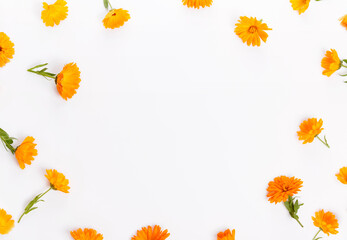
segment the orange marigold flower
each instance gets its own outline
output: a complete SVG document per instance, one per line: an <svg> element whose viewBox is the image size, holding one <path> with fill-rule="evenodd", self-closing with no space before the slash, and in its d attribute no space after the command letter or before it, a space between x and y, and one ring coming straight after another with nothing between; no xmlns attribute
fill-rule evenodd
<svg viewBox="0 0 347 240"><path fill-rule="evenodd" d="M268 201L271 203L275 202L274 203L276 204L280 202L284 202L287 201L288 197L298 193L303 185L303 181L300 179L294 177L280 176L278 177L268 183L267 193Z"/></svg>
<svg viewBox="0 0 347 240"><path fill-rule="evenodd" d="M57 0L54 4L50 4L50 5L45 2L44 1L43 6L44 10L42 10L41 17L46 26L51 26L53 28L54 24L59 25L60 21L66 19L68 11L67 2L64 0Z"/></svg>
<svg viewBox="0 0 347 240"><path fill-rule="evenodd" d="M339 19L341 21L341 25L347 29L347 15L345 15Z"/></svg>
<svg viewBox="0 0 347 240"><path fill-rule="evenodd" d="M8 234L14 226L14 220L13 220L11 215L8 215L4 209L0 209L0 234L5 235L3 234Z"/></svg>
<svg viewBox="0 0 347 240"><path fill-rule="evenodd" d="M67 100L67 98L72 98L73 95L76 94L76 90L79 88L79 84L81 80L80 77L80 73L79 69L75 63L70 63L65 65L62 71L57 75L56 80L57 89L59 93L63 99Z"/></svg>
<svg viewBox="0 0 347 240"><path fill-rule="evenodd" d="M12 59L15 52L14 48L14 44L10 41L10 39L4 32L0 32L0 67L1 67L5 66L9 61L10 63L10 59Z"/></svg>
<svg viewBox="0 0 347 240"><path fill-rule="evenodd" d="M118 28L124 25L124 23L128 21L130 19L130 15L127 10L123 10L122 8L118 9L112 9L108 12L103 20L103 25L104 23L105 28L112 28L110 29Z"/></svg>
<svg viewBox="0 0 347 240"><path fill-rule="evenodd" d="M18 162L21 169L23 169L25 168L25 164L30 165L31 165L31 161L34 160L34 156L37 156L38 153L36 148L35 150L35 148L37 144L34 143L35 139L33 137L29 136L30 137L26 137L24 141L19 145L15 151L15 156Z"/></svg>
<svg viewBox="0 0 347 240"><path fill-rule="evenodd" d="M316 118L310 118L308 119L303 121L300 125L300 131L297 132L299 139L304 141L303 144L310 143L314 140L315 137L319 135L324 128L322 128L323 122L321 118L318 122Z"/></svg>
<svg viewBox="0 0 347 240"><path fill-rule="evenodd" d="M262 23L262 19L260 21L253 17L249 18L245 16L241 16L237 23L236 24L235 33L242 39L243 43L247 42L248 47L252 44L252 46L260 46L261 42L261 40L265 42L266 42L268 35L265 31L268 30L273 30L266 25L268 24Z"/></svg>
<svg viewBox="0 0 347 240"><path fill-rule="evenodd" d="M69 193L69 191L67 191L71 188L67 185L69 184L69 180L65 178L64 174L60 173L56 170L46 170L47 175L44 176L49 180L51 186L54 190L58 190L65 193Z"/></svg>
<svg viewBox="0 0 347 240"><path fill-rule="evenodd" d="M322 231L329 236L329 234L337 234L338 232L336 229L339 227L338 220L336 219L334 214L328 211L326 212L323 211L325 210L320 210L315 213L315 217L312 217L313 222L316 227L320 228L321 232ZM317 235L319 233L318 231Z"/></svg>
<svg viewBox="0 0 347 240"><path fill-rule="evenodd" d="M325 57L323 58L321 62L321 66L326 70L323 71L323 75L325 75L329 77L335 72L341 68L341 61L335 49L331 49L330 51L326 51Z"/></svg>
<svg viewBox="0 0 347 240"><path fill-rule="evenodd" d="M145 227L142 228L142 230L138 230L136 236L133 236L131 240L164 240L169 237L170 233L169 235L168 230L162 231L160 226L156 225L153 228L153 230L151 226Z"/></svg>
<svg viewBox="0 0 347 240"><path fill-rule="evenodd" d="M298 11L299 15L302 13L303 13L308 9L310 2L310 0L290 0L290 1L292 5L293 10L294 10Z"/></svg>
<svg viewBox="0 0 347 240"><path fill-rule="evenodd" d="M85 228L83 231L80 227L79 229L70 232L71 236L75 239L73 240L103 240L103 235L98 233L97 232L96 230L92 229Z"/></svg>
<svg viewBox="0 0 347 240"><path fill-rule="evenodd" d="M340 172L336 174L337 179L342 183L345 184L347 184L347 167L343 167L338 171Z"/></svg>
<svg viewBox="0 0 347 240"><path fill-rule="evenodd" d="M217 236L217 240L235 240L235 230L233 229L231 233L230 229L227 229L226 231L218 233Z"/></svg>
<svg viewBox="0 0 347 240"><path fill-rule="evenodd" d="M199 9L200 7L204 8L205 7L210 7L212 5L213 1L211 0L182 0L183 4L190 8L195 8Z"/></svg>

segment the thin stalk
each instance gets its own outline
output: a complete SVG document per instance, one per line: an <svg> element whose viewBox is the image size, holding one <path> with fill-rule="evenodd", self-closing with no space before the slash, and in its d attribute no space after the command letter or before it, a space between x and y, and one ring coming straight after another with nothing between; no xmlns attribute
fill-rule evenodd
<svg viewBox="0 0 347 240"><path fill-rule="evenodd" d="M317 134L316 138L318 138L326 147L330 148L330 147L327 142L325 138L325 141L323 141Z"/></svg>
<svg viewBox="0 0 347 240"><path fill-rule="evenodd" d="M313 240L318 240L316 239L317 235L321 232L321 229L319 229L319 230L313 238Z"/></svg>

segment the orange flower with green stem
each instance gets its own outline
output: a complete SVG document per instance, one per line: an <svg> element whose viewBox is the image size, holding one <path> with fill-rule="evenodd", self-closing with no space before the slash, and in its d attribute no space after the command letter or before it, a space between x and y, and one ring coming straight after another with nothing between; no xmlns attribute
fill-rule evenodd
<svg viewBox="0 0 347 240"><path fill-rule="evenodd" d="M217 240L235 240L235 230L233 229L231 233L230 229L228 229L223 232L219 232L217 235Z"/></svg>
<svg viewBox="0 0 347 240"><path fill-rule="evenodd" d="M170 232L169 234L167 230L162 231L161 227L157 225L156 225L152 228L151 226L145 227L144 227L140 230L137 231L137 234L132 237L131 240L164 240L170 236Z"/></svg>
<svg viewBox="0 0 347 240"><path fill-rule="evenodd" d="M299 220L299 216L297 215L299 208L304 204L299 204L298 200L295 200L294 195L298 193L303 185L303 181L300 179L294 177L280 176L275 178L268 183L267 193L268 201L275 204L283 202L289 213L291 217L297 221L302 228L303 226Z"/></svg>
<svg viewBox="0 0 347 240"><path fill-rule="evenodd" d="M324 129L323 127L322 129L323 121L321 118L318 122L316 118L310 118L308 119L303 121L300 125L300 131L297 132L297 133L299 140L303 140L303 144L310 143L316 138L322 142L326 147L330 148L330 147L325 136L324 137L324 142L319 136L319 135Z"/></svg>
<svg viewBox="0 0 347 240"><path fill-rule="evenodd" d="M64 174L60 173L56 170L46 170L46 174L45 176L48 180L50 184L50 187L44 192L36 196L26 207L18 222L19 223L23 217L25 215L38 208L34 205L42 201L42 197L50 191L53 190L60 191L64 193L69 193L69 188L70 190L69 184L69 180L65 178Z"/></svg>
<svg viewBox="0 0 347 240"><path fill-rule="evenodd" d="M17 139L9 136L7 132L0 128L0 138L6 150L10 151L11 153L15 155L16 158L21 169L24 169L26 165L31 165L32 161L34 160L34 156L37 156L37 149L35 148L37 144L34 143L35 139L34 138L30 136L25 138L23 142L18 146L15 149L13 146L14 141L12 141Z"/></svg>
<svg viewBox="0 0 347 240"><path fill-rule="evenodd" d="M333 213L329 212L330 211L325 212L324 210L321 210L316 212L314 217L312 217L312 218L314 225L315 226L319 228L318 232L316 234L313 238L313 240L317 240L323 238L321 237L317 237L320 232L322 231L329 236L331 234L336 234L338 233L337 229L339 226L338 221Z"/></svg>
<svg viewBox="0 0 347 240"><path fill-rule="evenodd" d="M346 68L347 68L347 59L343 59L341 60L338 55L336 50L334 49L329 50L331 51L326 51L326 53L322 60L321 61L321 65L324 70L323 70L322 74L328 77L329 77L334 73L343 67ZM347 74L346 74L341 75L340 73L340 76L347 76ZM346 80L345 83L347 82Z"/></svg>
<svg viewBox="0 0 347 240"><path fill-rule="evenodd" d="M261 40L266 43L268 36L268 35L265 31L269 30L273 30L266 25L268 24L263 23L262 20L257 20L257 18L252 17L250 18L245 16L241 16L237 24L236 22L235 34L239 36L243 42L243 43L247 43L248 46L252 45L253 46L260 46L261 42Z"/></svg>
<svg viewBox="0 0 347 240"><path fill-rule="evenodd" d="M62 71L58 74L47 72L47 68L45 67L49 64L48 63L42 64L41 64L27 70L29 72L37 74L41 76L42 76L48 80L54 80L57 88L57 90L61 97L65 100L70 99L78 92L75 91L79 88L81 79L80 78L80 71L78 67L75 63L69 63L65 65Z"/></svg>
<svg viewBox="0 0 347 240"><path fill-rule="evenodd" d="M108 12L103 20L104 27L107 28L112 28L110 29L118 28L124 25L124 23L128 21L130 19L130 15L127 10L123 10L122 8L116 9L113 8L109 0L103 0L104 4L104 6ZM110 10L107 9L111 8L110 9Z"/></svg>

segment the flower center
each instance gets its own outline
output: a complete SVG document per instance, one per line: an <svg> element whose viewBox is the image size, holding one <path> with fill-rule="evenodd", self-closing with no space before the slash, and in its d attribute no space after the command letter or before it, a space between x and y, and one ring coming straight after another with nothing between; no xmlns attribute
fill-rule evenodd
<svg viewBox="0 0 347 240"><path fill-rule="evenodd" d="M0 45L0 53L3 49Z"/></svg>
<svg viewBox="0 0 347 240"><path fill-rule="evenodd" d="M113 13L112 16L116 16L116 13Z"/></svg>
<svg viewBox="0 0 347 240"><path fill-rule="evenodd" d="M251 33L255 33L257 31L257 27L256 26L252 26L247 30Z"/></svg>

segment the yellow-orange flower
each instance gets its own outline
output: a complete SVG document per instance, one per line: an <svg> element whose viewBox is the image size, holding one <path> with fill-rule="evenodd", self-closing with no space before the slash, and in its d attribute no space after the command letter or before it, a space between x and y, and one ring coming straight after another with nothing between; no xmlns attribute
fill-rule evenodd
<svg viewBox="0 0 347 240"><path fill-rule="evenodd" d="M345 15L339 19L341 21L341 25L347 29L347 15Z"/></svg>
<svg viewBox="0 0 347 240"><path fill-rule="evenodd" d="M2 67L6 65L13 57L14 53L15 53L13 41L12 43L10 39L4 32L0 32L0 67Z"/></svg>
<svg viewBox="0 0 347 240"><path fill-rule="evenodd" d="M265 31L268 30L273 30L266 25L268 24L262 23L262 19L260 21L253 17L249 18L245 16L241 16L237 23L236 24L235 33L241 38L244 43L246 42L249 47L252 43L252 46L260 46L261 42L261 40L265 42L266 42L268 35Z"/></svg>
<svg viewBox="0 0 347 240"><path fill-rule="evenodd" d="M96 230L92 229L85 228L83 231L80 227L79 229L70 232L71 236L75 239L73 240L103 240L103 235L98 233L97 232Z"/></svg>
<svg viewBox="0 0 347 240"><path fill-rule="evenodd" d="M303 144L310 143L314 140L314 138L320 134L323 129L322 127L323 123L322 119L321 118L318 122L316 118L310 118L308 119L303 121L300 125L300 131L297 132L299 139L304 141Z"/></svg>
<svg viewBox="0 0 347 240"><path fill-rule="evenodd" d="M145 227L142 228L142 230L138 230L136 236L133 236L131 240L165 240L170 235L168 232L168 230L162 231L160 226L156 225L155 225L153 229L152 228L151 226Z"/></svg>
<svg viewBox="0 0 347 240"><path fill-rule="evenodd" d="M13 220L11 215L8 215L4 209L0 209L0 234L5 235L3 234L8 234L14 226L14 220Z"/></svg>
<svg viewBox="0 0 347 240"><path fill-rule="evenodd" d="M183 4L190 8L195 8L199 9L200 7L204 8L205 7L210 7L212 5L213 1L211 0L182 0Z"/></svg>
<svg viewBox="0 0 347 240"><path fill-rule="evenodd" d="M47 175L44 176L49 180L51 186L54 190L58 190L65 193L69 193L69 191L67 191L71 188L67 185L69 184L69 180L65 178L64 174L60 173L56 170L46 170Z"/></svg>
<svg viewBox="0 0 347 240"><path fill-rule="evenodd" d="M347 167L343 167L338 171L340 172L336 174L337 179L342 183L345 184L347 184Z"/></svg>
<svg viewBox="0 0 347 240"><path fill-rule="evenodd" d="M30 137L26 137L20 146L19 145L15 151L15 155L21 169L23 169L25 168L25 164L31 165L31 161L35 160L34 159L34 156L37 156L37 151L35 148L37 144L34 143L35 139L33 137L29 136Z"/></svg>
<svg viewBox="0 0 347 240"><path fill-rule="evenodd" d="M293 10L294 10L298 11L299 15L302 13L303 13L308 9L310 2L310 0L290 0L290 1L292 5Z"/></svg>
<svg viewBox="0 0 347 240"><path fill-rule="evenodd" d="M233 229L231 233L230 229L227 229L226 231L218 233L217 236L217 240L235 240L235 230Z"/></svg>
<svg viewBox="0 0 347 240"><path fill-rule="evenodd" d="M278 177L268 183L267 193L268 201L271 203L275 202L274 203L276 204L280 202L284 202L287 201L288 197L298 193L303 185L303 181L300 179L294 177L280 176Z"/></svg>
<svg viewBox="0 0 347 240"><path fill-rule="evenodd" d="M59 93L63 99L67 100L67 98L72 98L73 95L76 94L76 90L79 88L79 84L81 80L80 77L80 73L79 69L75 63L70 63L65 65L62 71L57 75L56 80L57 89Z"/></svg>
<svg viewBox="0 0 347 240"><path fill-rule="evenodd" d="M43 9L41 13L41 18L45 24L47 26L51 26L52 28L55 24L59 26L60 21L66 19L68 11L67 2L64 0L57 0L54 4L50 4L50 5L45 2L43 4L44 11Z"/></svg>
<svg viewBox="0 0 347 240"><path fill-rule="evenodd" d="M338 220L336 219L334 214L328 211L326 212L323 211L325 210L320 210L315 213L315 217L312 217L313 222L315 226L319 228L325 233L329 236L329 234L337 234L338 232L336 229L339 227Z"/></svg>
<svg viewBox="0 0 347 240"><path fill-rule="evenodd" d="M323 75L325 75L329 77L335 72L341 68L341 61L335 49L331 49L331 51L326 51L325 57L322 59L321 64L321 65L325 70L323 71Z"/></svg>
<svg viewBox="0 0 347 240"><path fill-rule="evenodd" d="M111 9L107 14L103 20L103 25L104 23L105 28L112 28L110 29L118 28L124 25L124 23L128 21L130 19L130 15L127 10L123 10L122 8L118 9Z"/></svg>

